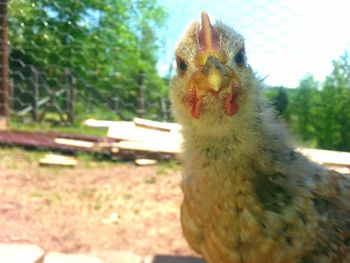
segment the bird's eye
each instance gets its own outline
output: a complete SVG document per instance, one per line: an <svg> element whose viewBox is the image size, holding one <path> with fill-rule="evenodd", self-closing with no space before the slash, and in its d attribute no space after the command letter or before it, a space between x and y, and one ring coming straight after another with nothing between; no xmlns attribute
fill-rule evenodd
<svg viewBox="0 0 350 263"><path fill-rule="evenodd" d="M245 62L245 52L244 48L241 48L235 56L234 59L236 64L240 67L244 66Z"/></svg>
<svg viewBox="0 0 350 263"><path fill-rule="evenodd" d="M187 64L182 58L178 57L176 57L176 60L178 71L180 74L184 74L186 72L187 68Z"/></svg>

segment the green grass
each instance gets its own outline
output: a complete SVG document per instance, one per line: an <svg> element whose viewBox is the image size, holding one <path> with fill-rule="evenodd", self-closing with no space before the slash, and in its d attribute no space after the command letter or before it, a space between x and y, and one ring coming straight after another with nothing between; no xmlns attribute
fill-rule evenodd
<svg viewBox="0 0 350 263"><path fill-rule="evenodd" d="M56 204L61 202L62 198L60 194L61 193L53 192L34 192L29 195L33 198L38 199L45 201L48 205L51 205Z"/></svg>
<svg viewBox="0 0 350 263"><path fill-rule="evenodd" d="M52 152L44 150L28 150L21 148L17 147L5 146L0 146L0 167L11 169L22 169L27 166L34 164L39 166L39 160L47 154L52 153ZM107 155L92 154L82 153L77 153L74 157L76 158L80 167L91 168L105 168L117 165L121 163L113 160ZM42 168L49 169L53 172L58 172L63 169L72 169L69 167L46 166Z"/></svg>
<svg viewBox="0 0 350 263"><path fill-rule="evenodd" d="M106 136L107 134L107 128L96 128L84 126L83 124L79 125L77 124L69 126L67 125L61 125L53 123L24 123L17 120L11 120L9 125L11 130L31 132L49 132L70 133L87 135L98 136Z"/></svg>
<svg viewBox="0 0 350 263"><path fill-rule="evenodd" d="M176 171L181 170L181 165L175 161L174 160L170 160L168 161L163 161L157 164L156 171L157 175L162 176L167 175L169 170Z"/></svg>

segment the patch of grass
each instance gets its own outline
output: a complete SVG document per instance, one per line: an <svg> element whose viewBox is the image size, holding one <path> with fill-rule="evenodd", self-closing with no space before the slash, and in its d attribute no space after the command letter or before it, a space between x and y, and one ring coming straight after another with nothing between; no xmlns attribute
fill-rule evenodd
<svg viewBox="0 0 350 263"><path fill-rule="evenodd" d="M29 195L33 198L34 198L43 200L46 204L51 205L59 203L61 200L62 199L60 194L56 192L34 192Z"/></svg>
<svg viewBox="0 0 350 263"><path fill-rule="evenodd" d="M157 181L155 177L151 176L147 178L146 178L144 182L147 184L155 184Z"/></svg>
<svg viewBox="0 0 350 263"><path fill-rule="evenodd" d="M128 200L131 199L133 198L131 197L133 197L131 193L126 193L124 196L124 198Z"/></svg>
<svg viewBox="0 0 350 263"><path fill-rule="evenodd" d="M0 146L0 167L1 167L9 169L18 169L23 168L23 166L30 164L30 165L35 163L36 164L44 155L48 153L47 151L41 151L27 150L20 148L16 147L4 146Z"/></svg>
<svg viewBox="0 0 350 263"><path fill-rule="evenodd" d="M100 199L97 199L94 205L94 209L96 210L100 210L102 207L102 203Z"/></svg>
<svg viewBox="0 0 350 263"><path fill-rule="evenodd" d="M94 194L95 195L97 190L94 188L91 188L87 189L82 189L78 194L79 199L89 199L93 198Z"/></svg>
<svg viewBox="0 0 350 263"><path fill-rule="evenodd" d="M120 164L120 162L111 158L111 156L107 154L89 153L77 153L76 156L80 164L88 168L107 167L114 166Z"/></svg>
<svg viewBox="0 0 350 263"><path fill-rule="evenodd" d="M135 215L141 214L140 213L140 209L139 208L135 208L133 211Z"/></svg>
<svg viewBox="0 0 350 263"><path fill-rule="evenodd" d="M82 124L65 125L54 123L45 122L41 123L33 123L35 122L26 123L20 120L13 119L10 122L9 126L11 130L23 131L30 132L44 132L42 131L48 132L69 133L89 135L96 136L106 136L107 132L107 128L98 128L88 127Z"/></svg>
<svg viewBox="0 0 350 263"><path fill-rule="evenodd" d="M162 176L167 175L169 171L169 170L176 171L180 170L181 168L181 166L176 162L172 160L168 161L163 161L157 164L156 169L156 171L157 175Z"/></svg>
<svg viewBox="0 0 350 263"><path fill-rule="evenodd" d="M30 150L18 147L4 146L0 146L0 167L11 169L19 169L29 165L31 166L34 165L39 167L39 160L47 154L53 153L49 151L43 150L30 149ZM106 168L120 164L120 162L111 159L109 155L103 154L99 154L77 153L74 157L76 158L80 166L87 168ZM50 169L51 172L57 173L64 169L71 169L70 167L47 166L39 168L46 169Z"/></svg>

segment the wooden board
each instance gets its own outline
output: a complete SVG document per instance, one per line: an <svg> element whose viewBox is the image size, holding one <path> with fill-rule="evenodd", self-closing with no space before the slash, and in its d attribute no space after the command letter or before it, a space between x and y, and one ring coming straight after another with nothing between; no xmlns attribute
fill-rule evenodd
<svg viewBox="0 0 350 263"><path fill-rule="evenodd" d="M342 166L326 165L328 169L335 171L339 173L346 174L350 174L350 168L348 167Z"/></svg>
<svg viewBox="0 0 350 263"><path fill-rule="evenodd" d="M63 145L78 147L85 148L90 148L94 147L95 144L93 142L81 140L70 139L62 138L55 138L54 141L55 143Z"/></svg>
<svg viewBox="0 0 350 263"><path fill-rule="evenodd" d="M350 153L346 152L332 151L328 150L324 150L305 148L298 148L297 150L311 159L316 162L326 165L345 166L349 166L350 168Z"/></svg>
<svg viewBox="0 0 350 263"><path fill-rule="evenodd" d="M85 125L89 127L96 127L107 128L115 124L116 122L117 121L102 120L88 119L84 121L84 125Z"/></svg>
<svg viewBox="0 0 350 263"><path fill-rule="evenodd" d="M152 129L171 132L169 131L178 131L181 129L181 125L177 124L178 123L162 122L155 121L139 118L133 118L133 123L137 126ZM125 121L116 121L104 120L88 119L84 121L84 125L91 127L101 127L108 128L114 125L118 125L119 122L125 123Z"/></svg>
<svg viewBox="0 0 350 263"><path fill-rule="evenodd" d="M8 130L8 123L7 118L3 117L0 116L0 130Z"/></svg>
<svg viewBox="0 0 350 263"><path fill-rule="evenodd" d="M120 151L118 152L125 150L131 151L148 152L152 153L169 154L173 155L181 153L180 152L180 145L170 144L155 144L150 142L132 141L120 141L122 142L115 143L114 142L113 147L118 149Z"/></svg>
<svg viewBox="0 0 350 263"><path fill-rule="evenodd" d="M153 121L145 119L139 118L134 118L133 121L134 122L136 126L141 127L158 130L171 132L174 131L180 131L181 127L182 126L176 123L163 122Z"/></svg>
<svg viewBox="0 0 350 263"><path fill-rule="evenodd" d="M136 159L135 162L136 165L143 166L154 165L158 163L158 161L154 159Z"/></svg>
<svg viewBox="0 0 350 263"><path fill-rule="evenodd" d="M140 127L136 126L133 122L119 122L109 128L107 135L108 137L124 141L133 141L142 142L159 145L160 144L170 146L168 147L179 149L182 142L182 135L178 132L168 132L157 130Z"/></svg>
<svg viewBox="0 0 350 263"><path fill-rule="evenodd" d="M43 166L58 166L73 167L77 165L77 161L72 157L54 154L48 154L43 157L43 158L39 160L39 164Z"/></svg>

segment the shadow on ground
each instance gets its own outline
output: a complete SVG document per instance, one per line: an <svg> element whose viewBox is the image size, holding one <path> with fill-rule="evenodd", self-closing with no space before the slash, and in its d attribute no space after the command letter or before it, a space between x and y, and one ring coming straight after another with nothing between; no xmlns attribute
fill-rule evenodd
<svg viewBox="0 0 350 263"><path fill-rule="evenodd" d="M185 256L179 256L161 255L158 255L154 256L152 263L204 263L206 262L202 259L197 257Z"/></svg>

